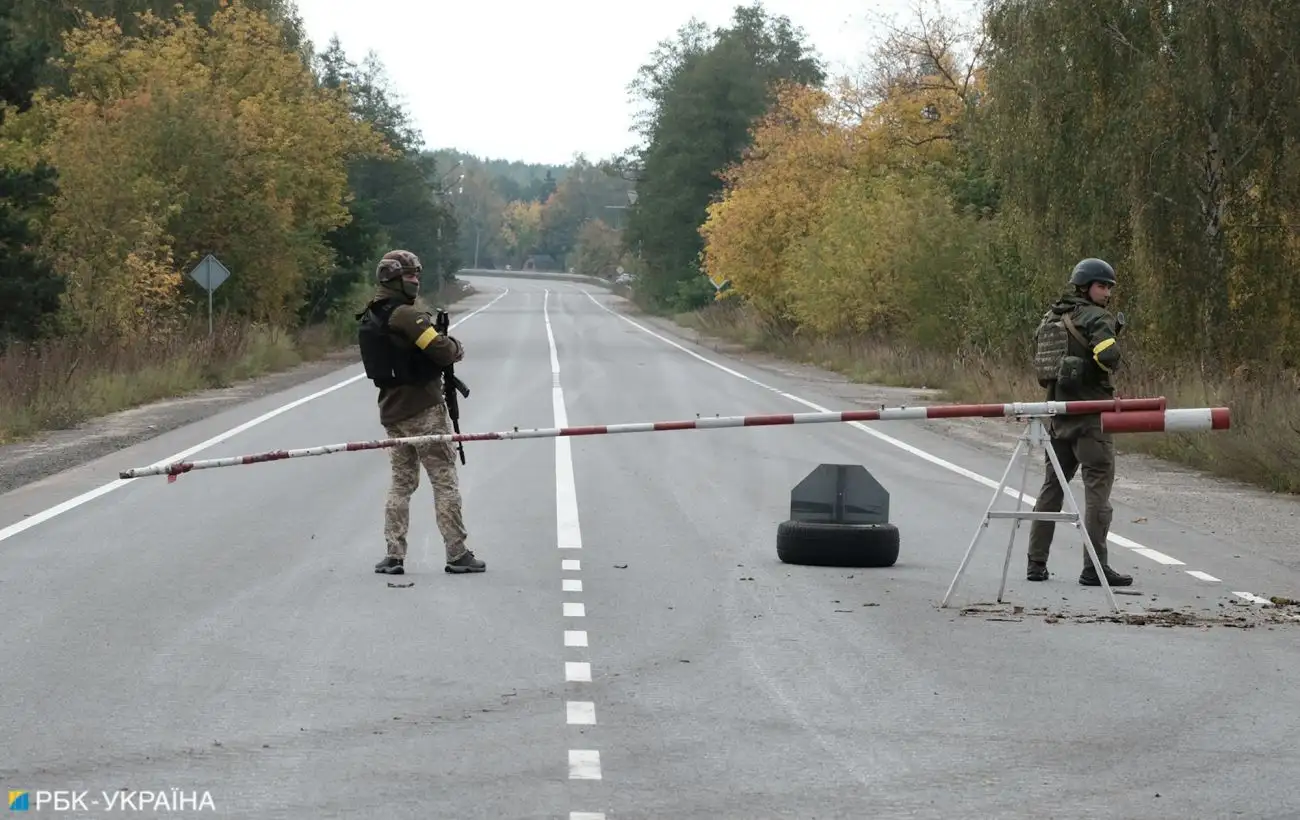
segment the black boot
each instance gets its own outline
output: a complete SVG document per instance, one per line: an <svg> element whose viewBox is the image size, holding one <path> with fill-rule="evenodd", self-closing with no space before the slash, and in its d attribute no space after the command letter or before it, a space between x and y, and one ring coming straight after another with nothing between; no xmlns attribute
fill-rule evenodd
<svg viewBox="0 0 1300 820"><path fill-rule="evenodd" d="M1108 584L1113 587L1124 587L1132 585L1133 581L1132 576L1119 573L1108 566L1104 566L1104 570ZM1100 586L1100 580L1093 566L1089 564L1083 571L1079 578L1079 584L1086 586Z"/></svg>
<svg viewBox="0 0 1300 820"><path fill-rule="evenodd" d="M1045 563L1035 562L1031 561L1028 565L1026 580L1036 582L1047 581L1050 576Z"/></svg>
<svg viewBox="0 0 1300 820"><path fill-rule="evenodd" d="M485 562L476 558L472 551L466 551L461 557L454 561L446 563L445 570L448 573L473 573L484 572L486 568Z"/></svg>
<svg viewBox="0 0 1300 820"><path fill-rule="evenodd" d="M385 558L375 565L374 571L379 574L401 575L404 574L404 560L390 556Z"/></svg>

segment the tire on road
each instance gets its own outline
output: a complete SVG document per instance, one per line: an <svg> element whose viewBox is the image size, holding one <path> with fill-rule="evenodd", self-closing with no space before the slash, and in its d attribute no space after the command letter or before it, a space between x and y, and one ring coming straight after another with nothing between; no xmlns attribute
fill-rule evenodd
<svg viewBox="0 0 1300 820"><path fill-rule="evenodd" d="M855 524L786 520L777 527L777 556L783 563L803 565L866 568L893 566L899 557L900 539L898 528L891 523Z"/></svg>

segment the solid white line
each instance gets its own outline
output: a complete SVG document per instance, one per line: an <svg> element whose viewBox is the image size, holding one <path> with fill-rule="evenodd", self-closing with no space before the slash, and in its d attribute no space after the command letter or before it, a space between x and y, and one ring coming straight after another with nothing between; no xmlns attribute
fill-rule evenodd
<svg viewBox="0 0 1300 820"><path fill-rule="evenodd" d="M605 813L595 812L578 812L570 812L569 820L606 820L606 816Z"/></svg>
<svg viewBox="0 0 1300 820"><path fill-rule="evenodd" d="M302 405L366 378L363 372L316 392L281 406L198 444L147 466L156 467L179 461L229 439L243 432ZM150 480L146 477L139 479L118 479L35 514L0 530L0 542L124 486L132 481ZM479 313L489 308L509 292L508 287L499 295L480 308L465 315L449 326L453 329Z"/></svg>
<svg viewBox="0 0 1300 820"><path fill-rule="evenodd" d="M585 617L585 609L584 604L572 602L563 602L563 615L566 617Z"/></svg>
<svg viewBox="0 0 1300 820"><path fill-rule="evenodd" d="M564 645L567 647L588 647L588 639L587 632L582 630L566 630L564 633Z"/></svg>
<svg viewBox="0 0 1300 820"><path fill-rule="evenodd" d="M1200 580L1211 582L1221 582L1221 579L1199 570L1186 571L1187 574Z"/></svg>
<svg viewBox="0 0 1300 820"><path fill-rule="evenodd" d="M769 385L705 357L623 315L603 304L584 288L583 293L600 308L647 334L677 349L710 366L819 412L832 412L827 408ZM945 460L879 431L861 422L846 422L851 426L912 455L995 490L999 487L999 482ZM1122 536L1112 533L1107 535L1109 541L1156 561L1171 565L1182 565L1180 561ZM1013 498L1018 497L1031 506L1037 501L1036 497L1007 486L1003 492Z"/></svg>
<svg viewBox="0 0 1300 820"><path fill-rule="evenodd" d="M583 591L582 581L575 579L562 579L562 591L571 592L579 592Z"/></svg>
<svg viewBox="0 0 1300 820"><path fill-rule="evenodd" d="M580 571L581 567L580 561L576 559L562 559L562 571Z"/></svg>
<svg viewBox="0 0 1300 820"><path fill-rule="evenodd" d="M591 665L587 662L565 662L566 682L591 682Z"/></svg>
<svg viewBox="0 0 1300 820"><path fill-rule="evenodd" d="M556 494L557 516L557 544L560 549L581 549L582 545L574 474L569 439L565 437L556 437ZM554 422L556 427L564 427L568 424L562 389L560 385L560 368L557 348L549 315L549 288L544 293L544 319L550 352Z"/></svg>
<svg viewBox="0 0 1300 820"><path fill-rule="evenodd" d="M569 725L596 725L595 707L593 702L585 701L567 701L566 706L566 720Z"/></svg>
<svg viewBox="0 0 1300 820"><path fill-rule="evenodd" d="M569 779L601 780L601 776L599 752L595 750L569 750Z"/></svg>

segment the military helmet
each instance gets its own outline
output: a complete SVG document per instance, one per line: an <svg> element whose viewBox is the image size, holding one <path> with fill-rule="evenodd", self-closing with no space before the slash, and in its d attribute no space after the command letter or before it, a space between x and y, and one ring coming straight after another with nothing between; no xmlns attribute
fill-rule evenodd
<svg viewBox="0 0 1300 820"><path fill-rule="evenodd" d="M1103 260L1096 258L1089 258L1079 261L1075 266L1070 277L1070 284L1076 287L1086 287L1095 282L1103 282L1112 285L1116 285L1116 276L1113 267Z"/></svg>
<svg viewBox="0 0 1300 820"><path fill-rule="evenodd" d="M422 266L418 257L413 252L398 249L386 253L379 262L376 273L379 282L387 282L410 273L422 273Z"/></svg>

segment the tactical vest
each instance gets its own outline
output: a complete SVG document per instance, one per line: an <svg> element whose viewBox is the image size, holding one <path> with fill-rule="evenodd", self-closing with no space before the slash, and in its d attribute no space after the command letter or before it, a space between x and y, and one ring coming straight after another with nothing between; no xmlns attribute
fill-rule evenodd
<svg viewBox="0 0 1300 820"><path fill-rule="evenodd" d="M1054 382L1066 389L1075 389L1082 379L1085 362L1081 358L1069 355L1069 343L1071 336L1087 350L1088 343L1074 324L1069 313L1059 314L1049 309L1044 315L1035 333L1035 346L1033 362L1036 377L1040 386L1047 388Z"/></svg>
<svg viewBox="0 0 1300 820"><path fill-rule="evenodd" d="M440 376L440 369L426 356L412 344L404 344L390 333L388 323L392 313L401 303L395 300L386 300L371 303L361 316L358 339L362 359L366 375L378 387L382 389L409 385L418 386L434 381Z"/></svg>

